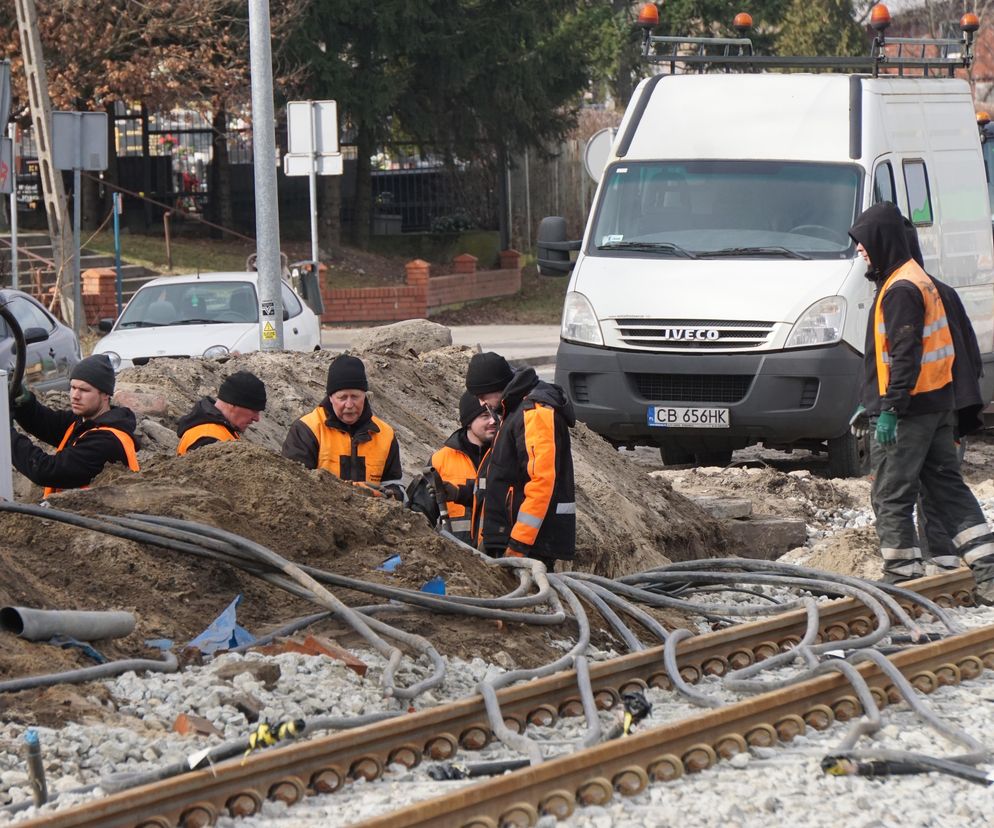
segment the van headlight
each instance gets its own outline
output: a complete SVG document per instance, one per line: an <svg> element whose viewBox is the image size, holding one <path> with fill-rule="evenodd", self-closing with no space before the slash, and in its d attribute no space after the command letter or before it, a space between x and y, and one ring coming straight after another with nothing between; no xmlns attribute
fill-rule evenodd
<svg viewBox="0 0 994 828"><path fill-rule="evenodd" d="M791 330L784 347L788 348L807 347L832 344L841 341L846 312L846 300L839 295L821 299L810 306L801 316Z"/></svg>
<svg viewBox="0 0 994 828"><path fill-rule="evenodd" d="M206 358L212 358L216 359L225 357L229 355L229 349L223 345L215 345L206 349L202 355Z"/></svg>
<svg viewBox="0 0 994 828"><path fill-rule="evenodd" d="M566 294L561 327L561 335L564 340L586 344L603 345L603 338L598 321L589 300L582 294L575 292L571 292Z"/></svg>
<svg viewBox="0 0 994 828"><path fill-rule="evenodd" d="M115 372L119 370L121 365L121 358L119 354L111 351L103 352L103 353L109 360Z"/></svg>

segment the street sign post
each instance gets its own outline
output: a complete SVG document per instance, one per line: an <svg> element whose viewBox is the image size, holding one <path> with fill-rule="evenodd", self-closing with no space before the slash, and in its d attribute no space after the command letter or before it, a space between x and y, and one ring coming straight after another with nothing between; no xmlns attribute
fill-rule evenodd
<svg viewBox="0 0 994 828"><path fill-rule="evenodd" d="M338 133L337 104L334 100L321 101L295 101L287 103L288 152L284 157L284 171L287 176L308 175L309 184L311 244L311 257L314 269L318 267L319 255L317 213L317 192L316 179L318 175L341 175L343 171L343 160L339 150Z"/></svg>
<svg viewBox="0 0 994 828"><path fill-rule="evenodd" d="M100 171L107 169L108 150L107 114L103 112L52 112L52 146L53 166L58 170L73 170L73 303L74 307L73 325L76 336L80 336L84 314L81 292L80 247L81 200L81 170Z"/></svg>

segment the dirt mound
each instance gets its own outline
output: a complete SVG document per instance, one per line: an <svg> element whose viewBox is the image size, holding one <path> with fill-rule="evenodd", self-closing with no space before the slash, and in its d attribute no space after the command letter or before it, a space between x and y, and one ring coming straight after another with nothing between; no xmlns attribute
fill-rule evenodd
<svg viewBox="0 0 994 828"><path fill-rule="evenodd" d="M278 454L289 425L322 399L331 352L239 355L225 362L198 360L160 360L121 374L116 402L134 407L139 418L141 474L109 466L89 490L64 492L52 498L52 507L89 514L147 513L180 517L236 532L271 548L291 560L361 579L417 588L436 575L444 576L449 593L497 596L512 590L517 581L439 537L421 517L393 502L365 497L325 472L307 470ZM202 630L240 592L239 623L258 635L315 608L224 564L34 518L4 514L0 563L8 574L0 586L0 603L65 609L129 609L139 618L135 634L103 648L109 658L149 655L144 640L168 637L181 646ZM666 480L654 480L581 425L573 432L578 509L578 568L614 576L661 564L719 553L722 547L719 525L673 490ZM366 363L375 411L396 429L406 475L417 473L457 425L456 409L471 351L451 346L422 353L390 343L360 354ZM268 405L263 419L237 444L219 444L176 458L175 422L203 395L214 394L224 376L240 368L256 372L268 386ZM422 613L400 613L389 621L424 634L443 654L470 657L505 652L520 666L541 663L561 654L554 641L563 631L513 625L501 633L495 625ZM0 632L0 678L79 667L77 653L22 641ZM21 694L4 715L28 715L32 694ZM18 498L37 502L40 491L19 478ZM393 574L377 570L379 563L398 553L404 562ZM335 593L351 604L371 602L370 597L340 590ZM345 631L331 623L322 629L349 644ZM48 395L46 403L67 406L65 395Z"/></svg>
<svg viewBox="0 0 994 828"><path fill-rule="evenodd" d="M811 549L799 548L786 553L780 560L784 562L871 580L879 580L882 576L882 560L880 556L878 539L874 527L861 527L844 529L818 543Z"/></svg>

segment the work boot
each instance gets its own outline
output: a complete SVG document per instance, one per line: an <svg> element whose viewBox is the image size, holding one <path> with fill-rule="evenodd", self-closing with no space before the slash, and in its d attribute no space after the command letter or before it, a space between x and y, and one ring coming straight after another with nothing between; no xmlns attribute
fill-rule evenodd
<svg viewBox="0 0 994 828"><path fill-rule="evenodd" d="M989 556L970 564L976 585L975 593L979 605L994 606L994 563Z"/></svg>

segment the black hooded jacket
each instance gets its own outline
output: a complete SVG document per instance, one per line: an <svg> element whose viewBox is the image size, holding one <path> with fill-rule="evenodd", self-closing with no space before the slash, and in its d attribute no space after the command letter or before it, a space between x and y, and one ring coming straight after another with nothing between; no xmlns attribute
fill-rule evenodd
<svg viewBox="0 0 994 828"><path fill-rule="evenodd" d="M91 420L85 420L69 411L50 409L33 398L13 409L14 420L27 432L43 442L56 447L61 443L70 425L76 424L71 440L61 451L50 454L32 443L29 438L17 432L11 424L10 435L13 467L36 485L58 489L80 488L88 485L108 463L119 463L128 466L128 458L120 440L110 432L93 430L100 427L117 429L131 436L137 450L140 442L134 436L136 425L136 416L129 408L113 406L109 411Z"/></svg>
<svg viewBox="0 0 994 828"><path fill-rule="evenodd" d="M983 362L976 334L959 294L953 287L929 274L938 291L947 315L955 353L953 368L953 391L958 418L957 433L962 436L974 433L984 427L982 412L985 406L979 380L983 373ZM905 217L905 230L911 256L924 270L924 263L915 226Z"/></svg>
<svg viewBox="0 0 994 828"><path fill-rule="evenodd" d="M953 383L934 391L911 395L920 371L923 343L925 308L921 293L916 284L903 280L894 283L883 296L882 309L887 328L888 345L891 359L889 384L884 395L880 396L878 388L874 313L883 285L888 277L912 258L907 237L904 218L896 206L888 202L881 202L870 207L859 216L849 232L851 237L866 249L871 263L867 278L873 278L877 285L877 294L869 310L864 357L864 380L862 403L871 416L890 409L903 417L954 409Z"/></svg>
<svg viewBox="0 0 994 828"><path fill-rule="evenodd" d="M500 555L508 548L523 555L553 559L572 559L575 554L576 517L573 467L569 429L576 423L572 406L561 387L539 380L533 368L517 371L505 390L500 405L502 421L485 465L486 485L482 518L482 545L489 555Z"/></svg>

